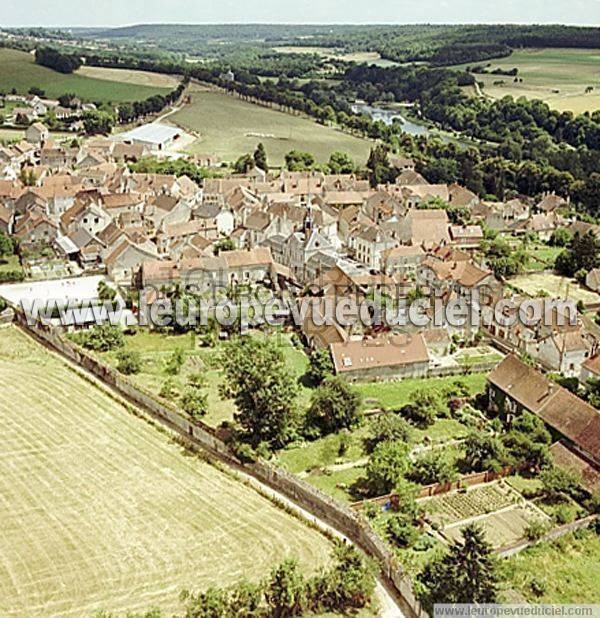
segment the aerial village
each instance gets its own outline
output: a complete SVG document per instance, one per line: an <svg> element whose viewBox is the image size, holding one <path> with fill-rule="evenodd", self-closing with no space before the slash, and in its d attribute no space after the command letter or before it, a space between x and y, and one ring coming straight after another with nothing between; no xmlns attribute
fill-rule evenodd
<svg viewBox="0 0 600 618"><path fill-rule="evenodd" d="M600 421L597 409L600 372L598 310L600 306L600 268L593 269L565 287L546 288L541 277L553 268L542 256L562 234L600 237L600 227L570 218L568 200L550 193L538 201L518 196L505 202L489 202L459 184L429 184L419 172L413 158L389 157L398 175L395 182L374 186L357 175L250 168L246 173L208 174L200 185L187 176L132 171L130 165L150 157L181 157L176 147L186 134L175 126L153 122L112 137L55 138L36 117L50 103L28 96L18 113L30 119L23 141L0 148L0 232L12 240L15 254L6 256L0 276L4 323L12 320L22 298L123 299L132 316L140 317L141 305L177 298L185 289L208 298L215 287L237 294L260 291L289 302L345 296L361 299L388 298L388 302L434 297L446 304L478 292L496 302L511 300L508 312L517 313L522 303L541 307L544 322L531 325L518 320L504 327L493 320L477 325L439 321L424 325L389 326L322 324L310 312L298 323L285 322L281 331L288 353L300 356L300 365L323 363L334 376L361 391L363 409L381 434L374 447L363 448L346 433L323 428L319 449L331 431L338 442L325 442L333 455L324 456L313 447L284 449L275 454L276 462L371 520L406 552L404 568L414 572L413 555L426 554L434 543L451 544L468 518L481 518L496 550L505 556L573 521L589 522L590 500L600 492ZM417 540L390 525L386 512L399 502L397 485L391 478L378 478L374 463L378 445L387 445L386 433L405 429L384 426L393 407L405 412L418 436L409 455L416 461L410 478L419 485L418 499L427 501ZM514 247L531 247L533 285L521 286L490 267L489 238L501 238ZM547 447L556 467L579 481L563 488L560 504L546 498L538 478L520 474L539 465L536 439ZM226 436L231 413L210 385L208 423ZM85 332L97 328L92 312L81 323L64 325L54 315L47 321L77 342L85 342ZM545 304L563 295L576 299L578 314L573 321ZM189 357L197 360L195 348L223 345L232 333L218 326L213 340L199 336ZM156 397L177 400L170 377L165 383L148 382ZM195 155L189 160L206 169L221 170L216 156ZM167 362L176 375L184 361L176 348ZM443 386L435 403L426 399L433 379ZM129 366L121 359L123 374L139 373L139 357ZM476 460L483 447L472 434L487 442L488 459ZM457 504L468 486L471 510ZM533 418L532 427L519 428L515 418ZM147 366L157 362L151 355L141 359ZM448 460L463 463L448 471ZM448 214L458 210L467 222ZM134 338L141 332L128 324ZM548 281L561 281L550 273Z"/></svg>

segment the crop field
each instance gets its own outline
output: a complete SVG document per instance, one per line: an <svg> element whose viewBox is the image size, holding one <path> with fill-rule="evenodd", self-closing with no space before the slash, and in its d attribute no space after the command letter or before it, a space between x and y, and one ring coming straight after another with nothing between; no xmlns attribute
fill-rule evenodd
<svg viewBox="0 0 600 618"><path fill-rule="evenodd" d="M77 70L76 75L80 75L94 79L116 82L124 82L131 85L142 86L164 89L173 89L177 87L180 81L178 77L174 75L138 70L88 66L84 65Z"/></svg>
<svg viewBox="0 0 600 618"><path fill-rule="evenodd" d="M234 161L243 154L253 152L259 142L264 143L270 166L281 166L284 162L284 154L295 149L312 153L319 162L326 162L333 151L340 150L350 155L357 164L365 164L371 145L370 141L349 135L331 127L321 125L309 119L256 105L226 94L193 85L191 89L192 103L170 116L169 120L185 128L198 132L201 136L190 148L190 152L214 154L226 161Z"/></svg>
<svg viewBox="0 0 600 618"><path fill-rule="evenodd" d="M541 543L507 559L502 565L511 585L533 603L597 603L600 598L600 562L597 558L600 554L600 535L590 530L569 534L554 541Z"/></svg>
<svg viewBox="0 0 600 618"><path fill-rule="evenodd" d="M154 606L169 612L180 610L178 596L181 588L202 589L210 585L226 586L245 576L256 580L286 556L296 556L307 572L326 565L330 545L324 537L281 510L247 486L196 457L188 456L165 434L130 412L114 397L11 326L0 329L0 422L3 430L0 465L0 616L88 616L101 609L120 612L145 610Z"/></svg>
<svg viewBox="0 0 600 618"><path fill-rule="evenodd" d="M382 58L378 52L369 51L345 53L344 51L333 48L310 46L282 46L272 48L279 53L286 54L316 54L326 59L343 60L349 62L372 64L383 67L395 66L399 63Z"/></svg>
<svg viewBox="0 0 600 618"><path fill-rule="evenodd" d="M115 70L111 73L112 79L92 77L85 75L89 68L84 69L83 73L63 74L42 66L35 64L33 54L11 49L0 49L0 92L10 92L14 87L19 94L27 94L30 87L37 87L45 91L47 97L57 97L71 91L84 100L106 102L119 102L145 99L155 94L167 93L170 87L159 87L128 82L130 71L124 71L122 77L119 70Z"/></svg>
<svg viewBox="0 0 600 618"><path fill-rule="evenodd" d="M568 110L578 113L600 109L600 49L558 49L532 49L515 51L509 57L480 63L485 64L490 61L490 71L498 68L507 69L518 68L518 77L524 81L514 82L514 77L505 75L477 74L476 79L485 84L483 93L497 99L510 94L515 98L522 96L532 99L542 99L552 107L561 111ZM593 87L592 92L585 92L588 87ZM502 84L493 85L502 80Z"/></svg>
<svg viewBox="0 0 600 618"><path fill-rule="evenodd" d="M579 285L577 281L562 276L547 272L543 272L516 276L517 277L510 278L508 282L511 286L520 290L526 294L533 297L537 296L542 292L547 292L551 298L571 299L576 302L581 301L585 303L595 303L600 301L600 295Z"/></svg>
<svg viewBox="0 0 600 618"><path fill-rule="evenodd" d="M443 528L443 535L452 541L461 539L461 529L470 521L474 520L484 529L488 541L496 548L510 544L523 538L526 529L533 520L549 521L549 518L524 499L507 484L495 482L468 489L466 493L454 492L426 500L422 503L431 522Z"/></svg>
<svg viewBox="0 0 600 618"><path fill-rule="evenodd" d="M496 483L475 487L464 493L454 492L430 499L423 503L428 514L432 520L443 525L448 525L507 507L515 502L516 496L511 490Z"/></svg>
<svg viewBox="0 0 600 618"><path fill-rule="evenodd" d="M487 541L496 549L516 542L524 538L526 529L533 521L540 520L548 522L549 518L543 516L529 505L522 506L516 505L507 509L487 515L476 521L483 528ZM461 522L444 528L444 535L453 540L462 539L461 530L464 526Z"/></svg>

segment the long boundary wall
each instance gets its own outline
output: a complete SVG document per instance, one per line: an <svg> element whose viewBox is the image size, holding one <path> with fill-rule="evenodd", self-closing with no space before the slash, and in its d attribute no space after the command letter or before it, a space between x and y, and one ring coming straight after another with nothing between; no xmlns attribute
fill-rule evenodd
<svg viewBox="0 0 600 618"><path fill-rule="evenodd" d="M90 372L133 404L142 408L165 425L226 463L252 476L259 481L279 492L307 511L319 518L343 534L377 562L385 579L396 591L404 613L411 618L424 618L428 616L414 594L411 581L392 553L364 518L345 505L339 503L301 479L262 460L249 464L241 464L219 438L214 429L201 422L191 421L173 406L158 401L154 396L139 389L120 373L66 339L58 329L41 323L31 324L21 309L15 308L15 323L39 341Z"/></svg>

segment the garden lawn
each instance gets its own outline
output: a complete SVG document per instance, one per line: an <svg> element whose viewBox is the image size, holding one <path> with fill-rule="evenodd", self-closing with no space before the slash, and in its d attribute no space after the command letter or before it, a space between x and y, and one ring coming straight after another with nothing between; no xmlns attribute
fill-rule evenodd
<svg viewBox="0 0 600 618"><path fill-rule="evenodd" d="M125 336L125 349L139 352L142 359L142 368L139 374L129 376L132 382L144 390L159 395L167 380L171 380L175 396L169 400L177 404L177 399L184 391L187 379L191 374L201 374L204 378L208 401L208 413L202 420L215 428L225 421L232 421L236 410L234 402L221 396L220 387L223 379L218 357L222 347L220 342L214 347L201 347L197 336L193 333L177 335L161 333L140 328L134 335ZM291 375L298 381L304 374L308 365L308 358L302 349L294 347L290 334L278 331L266 334L255 330L249 336L260 337L268 336L280 346ZM184 351L185 361L178 375L171 376L166 373L167 362L177 349ZM303 408L309 405L311 390L299 383L298 405ZM117 366L117 350L99 355L109 364Z"/></svg>
<svg viewBox="0 0 600 618"><path fill-rule="evenodd" d="M481 392L485 389L486 375L482 373L475 373L439 378L409 378L398 381L382 382L372 382L356 383L354 386L363 397L363 405L365 409L381 406L386 409L398 409L410 402L414 392L421 389L441 395L443 390L451 386L455 381L459 380L466 384L471 395Z"/></svg>
<svg viewBox="0 0 600 618"><path fill-rule="evenodd" d="M509 584L525 596L528 601L535 603L598 603L600 599L600 535L588 530L566 535L553 542L543 542L505 560L503 565Z"/></svg>

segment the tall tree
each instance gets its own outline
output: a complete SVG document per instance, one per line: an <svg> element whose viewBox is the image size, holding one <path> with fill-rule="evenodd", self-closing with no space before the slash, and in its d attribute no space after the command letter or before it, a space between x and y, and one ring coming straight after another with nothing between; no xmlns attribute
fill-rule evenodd
<svg viewBox="0 0 600 618"><path fill-rule="evenodd" d="M254 163L256 167L264 171L268 171L268 167L267 156L265 148L263 144L259 143L253 155Z"/></svg>
<svg viewBox="0 0 600 618"><path fill-rule="evenodd" d="M361 399L358 393L339 377L332 376L325 379L313 394L311 404L306 417L306 427L309 432L316 430L322 435L336 432L342 429L349 429L357 425L360 421L360 407Z"/></svg>
<svg viewBox="0 0 600 618"><path fill-rule="evenodd" d="M462 529L463 540L455 542L444 556L429 563L417 578L423 589L422 599L426 610L431 613L434 603L494 603L497 598L497 588L499 579L496 560L481 528L474 524L470 524Z"/></svg>
<svg viewBox="0 0 600 618"><path fill-rule="evenodd" d="M405 443L397 441L387 441L377 444L373 450L366 468L367 486L371 495L380 495L388 493L401 481L408 470L410 466L409 451L409 446Z"/></svg>
<svg viewBox="0 0 600 618"><path fill-rule="evenodd" d="M235 416L251 444L255 446L264 441L273 447L280 447L290 440L297 425L297 413L296 406L297 384L288 371L280 348L271 341L244 336L233 339L225 346L221 359L226 380L222 388L223 394L234 399L239 411Z"/></svg>

